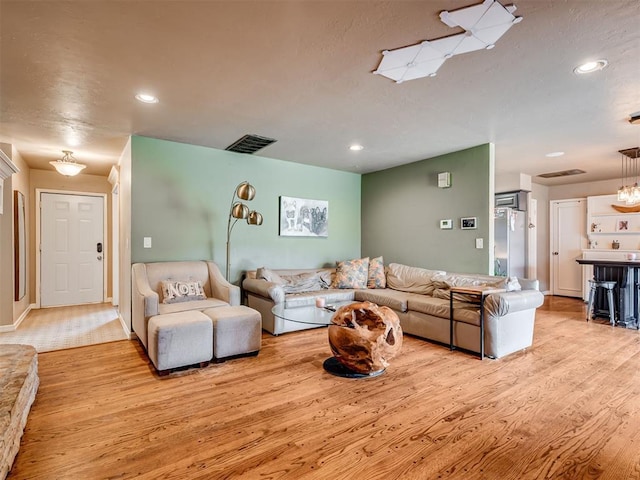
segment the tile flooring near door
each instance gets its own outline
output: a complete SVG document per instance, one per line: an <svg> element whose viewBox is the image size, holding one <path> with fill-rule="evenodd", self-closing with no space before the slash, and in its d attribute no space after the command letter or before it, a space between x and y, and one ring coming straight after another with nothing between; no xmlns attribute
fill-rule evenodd
<svg viewBox="0 0 640 480"><path fill-rule="evenodd" d="M0 344L24 344L33 345L39 353L127 339L116 310L110 303L100 303L65 307L57 307L32 310L14 332L0 333Z"/></svg>

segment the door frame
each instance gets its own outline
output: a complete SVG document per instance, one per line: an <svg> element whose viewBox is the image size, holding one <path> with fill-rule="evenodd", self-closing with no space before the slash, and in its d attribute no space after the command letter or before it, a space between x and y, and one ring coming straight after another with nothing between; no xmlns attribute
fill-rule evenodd
<svg viewBox="0 0 640 480"><path fill-rule="evenodd" d="M526 223L527 239L526 246L527 244L527 277L531 279L538 278L537 269L537 225L538 221L537 212L537 199L535 199L530 197L528 208L526 213L527 217Z"/></svg>
<svg viewBox="0 0 640 480"><path fill-rule="evenodd" d="M549 269L550 291L551 295L555 295L556 287L555 283L556 271L554 264L554 248L558 233L556 229L556 213L554 209L554 203L584 202L584 210L583 223L586 224L586 197L579 197L575 198L559 199L549 200ZM586 249L586 227L581 233L580 231L581 239L582 249ZM582 278L580 292L582 292L582 286L584 283L584 269L581 268L581 272ZM582 298L580 296L571 298Z"/></svg>
<svg viewBox="0 0 640 480"><path fill-rule="evenodd" d="M107 295L107 270L108 254L107 217L107 194L103 193L62 190L40 188L36 188L35 207L35 265L36 269L35 280L35 293L36 297L35 304L35 308L41 308L41 282L40 278L41 274L41 211L42 205L41 198L41 194L60 194L78 196L102 197L103 219L103 260L102 264L103 268L103 285L102 302L106 301Z"/></svg>

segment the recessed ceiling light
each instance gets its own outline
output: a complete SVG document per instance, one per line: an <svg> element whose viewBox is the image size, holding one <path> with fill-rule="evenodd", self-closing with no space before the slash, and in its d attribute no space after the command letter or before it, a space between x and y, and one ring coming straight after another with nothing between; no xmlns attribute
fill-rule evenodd
<svg viewBox="0 0 640 480"><path fill-rule="evenodd" d="M153 104L159 102L158 98L152 95L143 93L139 93L134 97L140 102Z"/></svg>
<svg viewBox="0 0 640 480"><path fill-rule="evenodd" d="M590 61L578 66L573 69L574 73L579 74L583 74L590 73L604 69L608 64L607 60L601 59L600 60Z"/></svg>
<svg viewBox="0 0 640 480"><path fill-rule="evenodd" d="M545 156L550 158L563 156L566 153L561 151L555 151L557 152L552 152L545 154Z"/></svg>
<svg viewBox="0 0 640 480"><path fill-rule="evenodd" d="M349 149L353 151L359 151L363 150L364 147L362 145L356 144L354 144L350 146Z"/></svg>

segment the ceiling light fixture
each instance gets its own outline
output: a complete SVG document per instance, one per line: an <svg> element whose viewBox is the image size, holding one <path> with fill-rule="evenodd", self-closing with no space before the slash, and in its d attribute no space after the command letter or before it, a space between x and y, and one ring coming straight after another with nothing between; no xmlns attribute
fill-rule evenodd
<svg viewBox="0 0 640 480"><path fill-rule="evenodd" d="M75 158L72 155L73 152L67 150L63 150L63 157L57 160L48 162L57 170L57 172L65 176L74 176L78 174L82 170L87 167L86 165L77 163Z"/></svg>
<svg viewBox="0 0 640 480"><path fill-rule="evenodd" d="M354 144L350 146L349 149L353 151L359 151L363 150L364 147L362 145L358 144Z"/></svg>
<svg viewBox="0 0 640 480"><path fill-rule="evenodd" d="M640 125L640 112L638 113L632 114L629 119L629 123L636 125Z"/></svg>
<svg viewBox="0 0 640 480"><path fill-rule="evenodd" d="M563 156L566 153L562 151L555 151L557 152L552 152L545 154L545 157L551 158Z"/></svg>
<svg viewBox="0 0 640 480"><path fill-rule="evenodd" d="M150 94L140 93L135 95L135 98L139 101L144 103L153 104L158 103L160 99Z"/></svg>
<svg viewBox="0 0 640 480"><path fill-rule="evenodd" d="M608 64L607 60L603 59L599 59L599 60L587 62L574 68L574 73L579 75L584 74L590 73L604 69Z"/></svg>
<svg viewBox="0 0 640 480"><path fill-rule="evenodd" d="M622 155L621 160L621 186L617 192L617 197L618 201L623 201L629 205L640 203L640 187L638 184L638 159L640 156L640 147L635 147L618 151ZM631 183L627 184L627 181L631 182L633 178L633 186Z"/></svg>
<svg viewBox="0 0 640 480"><path fill-rule="evenodd" d="M497 41L514 25L521 21L523 17L516 17L512 14L516 9L515 5L504 6L494 0L485 0L480 4L451 11L441 11L440 16L441 21L450 27L455 28L461 27L465 32L433 40L426 40L418 44L382 52L383 57L378 67L373 73L381 75L400 83L409 80L425 77L434 77L437 71L445 61L453 56L484 49L489 50L493 49Z"/></svg>

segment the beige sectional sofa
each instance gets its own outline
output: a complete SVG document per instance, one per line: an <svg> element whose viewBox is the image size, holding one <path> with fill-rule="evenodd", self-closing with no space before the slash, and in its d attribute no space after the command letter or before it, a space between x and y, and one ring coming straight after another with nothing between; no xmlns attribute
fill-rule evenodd
<svg viewBox="0 0 640 480"><path fill-rule="evenodd" d="M314 305L316 297L325 297L328 303L346 300L369 301L392 308L398 314L404 332L426 339L448 345L450 338L450 307L449 288L464 286L492 286L505 291L488 295L485 301L484 325L485 355L495 358L499 358L532 345L536 308L543 304L543 296L538 290L538 280L514 279L475 274L450 273L392 263L385 268L386 288L366 289L331 289L335 268L328 268L297 270L276 270L260 269L260 275L256 276L256 271L248 271L243 284L248 306L261 312L263 329L275 335L316 326L291 322L273 316L271 310L276 303L284 303L286 309ZM470 296L454 294L454 347L480 353L480 315L478 306ZM307 285L310 289L295 289L298 284ZM268 281L271 271L276 281Z"/></svg>

